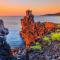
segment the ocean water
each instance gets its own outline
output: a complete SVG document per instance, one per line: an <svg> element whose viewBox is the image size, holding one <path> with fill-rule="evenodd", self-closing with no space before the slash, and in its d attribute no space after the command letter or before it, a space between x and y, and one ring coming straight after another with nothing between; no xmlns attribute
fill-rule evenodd
<svg viewBox="0 0 60 60"><path fill-rule="evenodd" d="M9 16L11 17L5 16L4 17L0 17L0 19L3 19L5 27L9 29L9 33L6 37L7 44L8 43L11 47L12 48L23 47L24 46L24 42L22 38L19 33L21 30L21 25L20 21L21 23L21 18L24 18L20 16L20 17L15 16L17 17L13 16ZM48 22L60 23L60 16L35 16L34 18L35 22L39 21L41 22L50 21Z"/></svg>

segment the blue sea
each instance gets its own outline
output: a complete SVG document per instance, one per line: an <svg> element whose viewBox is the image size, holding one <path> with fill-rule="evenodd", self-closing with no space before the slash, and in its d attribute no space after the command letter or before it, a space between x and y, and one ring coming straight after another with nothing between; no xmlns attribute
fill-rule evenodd
<svg viewBox="0 0 60 60"><path fill-rule="evenodd" d="M7 44L8 43L11 47L12 48L16 48L20 47L20 48L24 46L24 41L20 35L19 34L20 30L21 32L21 18L24 18L21 16L8 16L10 17L6 16L2 16L4 17L0 17L0 19L3 19L5 27L9 29L9 33L6 37ZM48 22L60 23L60 16L35 16L34 18L35 22L39 21L41 22L50 21Z"/></svg>

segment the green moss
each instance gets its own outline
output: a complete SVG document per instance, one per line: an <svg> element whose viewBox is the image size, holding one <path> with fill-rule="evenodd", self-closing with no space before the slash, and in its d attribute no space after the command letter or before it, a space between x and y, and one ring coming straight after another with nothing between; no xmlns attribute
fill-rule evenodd
<svg viewBox="0 0 60 60"><path fill-rule="evenodd" d="M48 35L43 37L42 37L44 41L51 42L56 40L60 40L60 32L55 31L55 32L52 31L50 35L50 38ZM31 48L36 49L40 49L42 45L40 42L36 42L34 46L30 46Z"/></svg>
<svg viewBox="0 0 60 60"><path fill-rule="evenodd" d="M30 48L36 49L40 49L41 47L41 43L37 42L36 42L34 46L30 46Z"/></svg>
<svg viewBox="0 0 60 60"><path fill-rule="evenodd" d="M48 35L43 37L43 40L48 41L46 42L50 42L56 40L60 40L60 32L51 32L50 37L48 37Z"/></svg>
<svg viewBox="0 0 60 60"><path fill-rule="evenodd" d="M56 33L58 32L54 33L51 33L51 39L54 40L60 40L60 33Z"/></svg>
<svg viewBox="0 0 60 60"><path fill-rule="evenodd" d="M48 36L44 36L43 40L48 41L46 42L50 42L51 41L49 37Z"/></svg>

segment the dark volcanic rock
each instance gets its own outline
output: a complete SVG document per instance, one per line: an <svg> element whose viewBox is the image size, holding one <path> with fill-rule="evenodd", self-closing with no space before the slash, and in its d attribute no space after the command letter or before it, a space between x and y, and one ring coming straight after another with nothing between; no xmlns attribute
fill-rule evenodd
<svg viewBox="0 0 60 60"><path fill-rule="evenodd" d="M9 33L7 28L4 27L4 24L2 19L0 19L0 60L12 60L12 55L10 53L11 49L10 51L10 46L9 45L6 41L6 35Z"/></svg>
<svg viewBox="0 0 60 60"><path fill-rule="evenodd" d="M60 42L59 44L60 41L56 41L52 42L52 44L50 46L46 47L44 45L45 48L39 51L37 50L35 50L29 54L30 58L30 60L50 60L54 59L54 60L58 58L59 56L60 58L60 44L59 46ZM57 45L57 43L58 43L58 44Z"/></svg>
<svg viewBox="0 0 60 60"><path fill-rule="evenodd" d="M49 45L47 46L49 47L44 46L43 49L38 50L40 49L34 49L28 48L30 49L24 49L20 52L18 52L17 57L18 55L17 60L57 60L60 56L60 44L59 46L60 42L60 41L54 41Z"/></svg>

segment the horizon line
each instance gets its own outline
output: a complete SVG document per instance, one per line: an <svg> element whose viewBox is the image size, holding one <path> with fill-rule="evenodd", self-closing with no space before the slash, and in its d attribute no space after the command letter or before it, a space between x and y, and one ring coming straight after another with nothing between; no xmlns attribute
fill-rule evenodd
<svg viewBox="0 0 60 60"><path fill-rule="evenodd" d="M52 13L40 14L37 15L33 14L35 16L41 16L49 14L55 14L60 13L60 12L55 12L57 13ZM12 17L17 16L24 16L26 15L0 15L0 17L4 17L5 16L5 17L10 16L14 16Z"/></svg>

